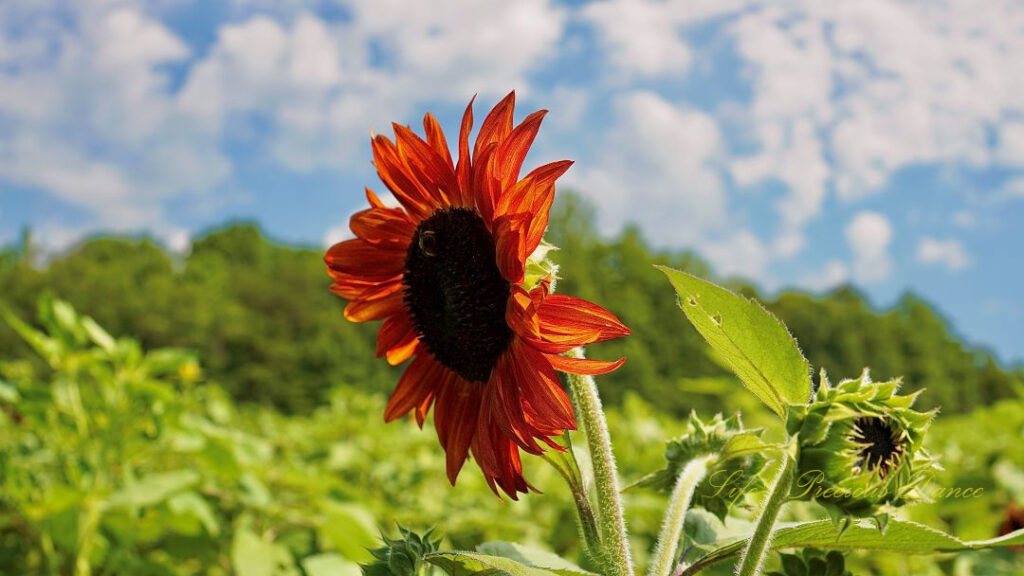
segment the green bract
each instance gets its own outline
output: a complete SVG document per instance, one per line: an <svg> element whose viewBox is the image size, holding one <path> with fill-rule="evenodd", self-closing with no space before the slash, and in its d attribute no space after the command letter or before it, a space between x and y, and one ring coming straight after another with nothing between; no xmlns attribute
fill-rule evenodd
<svg viewBox="0 0 1024 576"><path fill-rule="evenodd" d="M441 539L431 540L432 530L420 535L399 525L400 538L392 539L382 534L385 545L370 551L374 558L373 562L361 566L363 576L415 576L419 574L424 555L437 551Z"/></svg>
<svg viewBox="0 0 1024 576"><path fill-rule="evenodd" d="M554 284L559 267L551 261L548 257L550 253L558 250L558 247L542 240L540 244L535 250L527 259L525 268L523 285L525 289L529 290L538 284L543 279L548 278ZM552 291L554 287L552 284Z"/></svg>
<svg viewBox="0 0 1024 576"><path fill-rule="evenodd" d="M787 428L790 435L798 434L799 444L798 471L791 495L797 499L817 501L828 509L834 519L874 516L880 529L885 529L889 510L923 498L922 486L939 466L922 446L923 439L936 411L920 412L910 409L918 395L896 395L901 380L873 383L866 369L859 379L843 381L832 387L823 371L821 384L809 406L791 406L787 420Z"/></svg>
<svg viewBox="0 0 1024 576"><path fill-rule="evenodd" d="M725 419L718 413L708 422L702 421L695 412L691 412L684 435L666 443L665 458L667 467L643 477L632 486L650 487L667 492L671 490L688 462L701 456L712 455L717 456L710 464L707 472L693 494L692 503L705 509L723 521L733 505L743 502L744 495L763 489L763 483L759 475L765 464L763 453L766 446L760 438L761 430L744 430L739 413Z"/></svg>

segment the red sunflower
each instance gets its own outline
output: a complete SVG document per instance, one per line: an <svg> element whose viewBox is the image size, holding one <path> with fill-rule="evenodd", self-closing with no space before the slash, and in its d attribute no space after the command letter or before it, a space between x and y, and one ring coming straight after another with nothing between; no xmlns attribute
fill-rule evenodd
<svg viewBox="0 0 1024 576"><path fill-rule="evenodd" d="M349 224L356 238L331 246L325 257L334 292L348 301L344 315L352 322L383 320L377 339L377 354L395 366L413 357L385 408L386 422L413 411L420 427L433 404L436 431L447 458L447 476L453 485L470 452L496 494L499 488L513 498L530 488L522 474L519 450L540 455L546 446L562 449L553 439L576 426L572 406L554 371L593 375L610 372L625 362L568 358L560 355L574 348L627 335L629 331L612 313L587 301L549 292L547 282L523 287L526 261L541 242L554 196L554 182L573 162L559 161L539 167L520 179L520 168L547 111L535 112L513 127L514 91L496 105L484 120L470 154L469 137L473 125L472 100L462 118L457 165L453 161L440 126L429 112L424 118L425 141L406 126L394 125L395 143L380 134L372 139L374 162L380 178L402 207L389 208L368 188L366 194L371 207L352 216Z"/></svg>

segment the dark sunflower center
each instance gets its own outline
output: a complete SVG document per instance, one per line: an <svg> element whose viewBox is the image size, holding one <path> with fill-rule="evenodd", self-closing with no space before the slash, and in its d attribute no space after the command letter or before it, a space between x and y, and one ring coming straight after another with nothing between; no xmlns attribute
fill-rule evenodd
<svg viewBox="0 0 1024 576"><path fill-rule="evenodd" d="M855 421L852 438L854 442L865 445L861 451L855 466L862 470L872 471L877 469L883 478L898 462L899 458L903 451L903 446L897 432L887 420L877 417L864 417Z"/></svg>
<svg viewBox="0 0 1024 576"><path fill-rule="evenodd" d="M480 216L470 209L450 208L437 211L418 226L406 254L404 282L404 299L421 340L439 362L469 381L487 381L498 358L508 346L513 333L504 318L510 285L497 268L495 242Z"/></svg>

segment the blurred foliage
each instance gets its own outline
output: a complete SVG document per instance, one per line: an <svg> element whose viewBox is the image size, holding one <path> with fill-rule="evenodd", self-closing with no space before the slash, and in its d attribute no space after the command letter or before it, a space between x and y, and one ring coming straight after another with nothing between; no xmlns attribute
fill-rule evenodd
<svg viewBox="0 0 1024 576"><path fill-rule="evenodd" d="M34 248L29 240L0 253L0 301L28 317L40 292L49 291L87 312L114 333L135 335L147 347L179 346L197 351L210 375L238 400L274 405L290 412L308 412L325 401L331 388L338 383L357 384L365 390L388 392L399 372L374 359L376 324L350 324L341 317L342 302L328 291L321 250L276 245L251 224L234 224L197 238L187 256L172 255L148 239L94 238L41 267L34 265ZM604 378L607 402L617 405L629 389L678 416L719 411L717 398L733 389L722 377L730 374L709 355L699 335L687 324L655 263L713 278L708 266L690 252L653 250L634 227L612 240L605 240L593 229L594 211L580 196L561 194L553 212L547 239L562 249L552 256L561 265L559 291L594 301L617 313L634 332L631 337L604 344L591 352L603 358L629 357L625 367ZM809 361L839 378L855 376L868 365L877 381L904 375L908 392L924 387L930 391L920 400L922 410L940 405L944 413L965 412L1011 394L1015 386L1024 386L1024 369L1004 370L989 352L962 344L941 316L920 299L908 293L890 311L878 312L852 288L841 288L821 298L793 291L762 301L792 329ZM0 325L0 359L26 355L16 334ZM726 284L750 296L758 296L752 285L737 280Z"/></svg>
<svg viewBox="0 0 1024 576"><path fill-rule="evenodd" d="M358 576L357 564L380 558L379 527L392 534L396 523L423 531L435 526L445 549L472 549L484 541L511 540L551 550L592 570L580 551L570 496L554 470L536 457L525 460L529 482L544 491L514 503L494 498L476 467L466 466L455 490L446 483L444 459L429 421L422 432L410 418L387 426L382 421L385 396L340 385L309 416L286 415L268 406L237 405L201 371L193 355L180 349L146 349L130 337L116 338L62 301L43 297L38 307L39 330L7 312L6 319L38 357L0 361L0 572L6 574L208 574ZM950 453L957 467L942 481L965 486L980 478L993 488L967 505L942 501L920 511L937 525L966 530L971 535L993 536L1009 499L1016 496L1024 463L1018 446L1024 422L1019 398L935 425L936 451ZM607 414L623 477L631 482L663 464L664 439L684 433L687 424L629 392ZM646 564L666 504L664 494L640 487L625 494L635 558ZM875 554L851 559L851 565L884 574L941 573L933 558ZM720 404L724 411L743 409L748 421L769 422L774 418L748 393L723 395ZM957 569L979 558L1016 569L1009 551L959 557ZM742 526L744 509L726 525Z"/></svg>

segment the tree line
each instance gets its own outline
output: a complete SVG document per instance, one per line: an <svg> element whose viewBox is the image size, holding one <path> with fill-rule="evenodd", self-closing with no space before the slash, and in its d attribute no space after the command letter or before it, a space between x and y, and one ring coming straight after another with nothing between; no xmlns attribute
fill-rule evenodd
<svg viewBox="0 0 1024 576"><path fill-rule="evenodd" d="M187 256L174 255L149 238L94 237L40 266L30 237L0 251L0 303L23 317L31 317L38 295L49 291L98 321L116 335L134 335L147 348L171 346L191 348L199 353L207 378L218 382L238 400L272 405L289 412L306 412L325 402L331 388L343 383L385 393L393 388L399 371L374 357L376 324L353 325L342 318L343 302L328 292L321 249L285 245L268 239L254 223L230 223L196 238ZM628 228L615 239L604 238L593 228L593 208L578 196L564 193L554 207L547 239L561 249L552 257L560 266L558 290L594 301L614 311L633 331L633 336L596 347L593 354L604 359L625 355L629 361L618 371L602 378L602 393L614 404L630 389L670 413L718 409L714 394L681 393L684 383L725 381L727 372L709 354L698 334L685 322L666 279L651 265L664 264L714 279L713 270L693 252L652 249L638 228ZM825 367L833 380L856 376L865 364L879 380L903 374L906 390L929 388L920 405L941 406L944 412L965 412L1024 388L1024 368L1001 366L990 351L964 344L933 306L913 294L906 294L889 310L876 310L863 295L846 285L820 297L790 290L762 302L790 327L812 365ZM19 339L7 326L0 326L0 362L31 357ZM755 285L739 279L726 284L750 297L760 297Z"/></svg>

